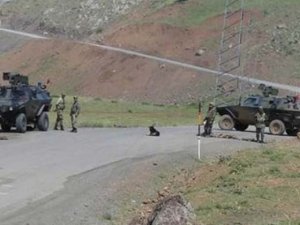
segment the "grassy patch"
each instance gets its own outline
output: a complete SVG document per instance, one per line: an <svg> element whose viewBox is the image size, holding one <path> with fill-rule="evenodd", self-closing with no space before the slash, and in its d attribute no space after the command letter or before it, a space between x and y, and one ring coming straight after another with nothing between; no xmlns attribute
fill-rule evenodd
<svg viewBox="0 0 300 225"><path fill-rule="evenodd" d="M155 105L148 103L135 103L122 101L108 100L103 100L99 98L79 98L81 106L81 113L79 117L79 126L84 127L140 127L138 126L146 127L155 123L158 126L166 126L189 125L196 124L197 106L193 105L182 106L166 105ZM64 113L64 118L66 126L70 126L69 112L73 102L72 97L66 97L66 109ZM56 115L55 112L50 112L50 119L54 123ZM53 106L57 102L57 96L53 100Z"/></svg>
<svg viewBox="0 0 300 225"><path fill-rule="evenodd" d="M188 0L182 4L184 14L179 16L178 15L166 16L164 20L161 20L157 22L165 23L182 27L187 27L196 26L202 23L208 19L223 14L225 3L224 1L216 0ZM285 1L279 0L252 0L250 1L245 1L245 5L244 5L246 9L253 9L261 11L265 16L273 15L284 8L293 8L299 6L299 1L295 0L289 0ZM181 4L173 0L166 0L164 1L153 1L153 8L158 9L171 4Z"/></svg>
<svg viewBox="0 0 300 225"><path fill-rule="evenodd" d="M215 172L221 174L216 179L203 185L203 177L196 182L190 187L186 188L185 193L186 198L191 201L196 210L199 222L206 224L247 224L251 225L276 224L300 224L300 218L299 210L300 200L300 174L299 143L291 143L290 145L276 146L256 151L240 152L229 160L218 162L223 165L219 172L216 167ZM224 170L227 171L224 175Z"/></svg>

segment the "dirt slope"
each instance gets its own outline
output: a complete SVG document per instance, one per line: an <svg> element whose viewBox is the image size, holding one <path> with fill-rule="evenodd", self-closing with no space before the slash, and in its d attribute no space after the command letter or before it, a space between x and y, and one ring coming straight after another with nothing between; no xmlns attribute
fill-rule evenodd
<svg viewBox="0 0 300 225"><path fill-rule="evenodd" d="M198 100L199 96L211 94L214 88L214 80L210 75L197 73L173 66L163 65L153 61L110 52L57 39L53 41L31 41L22 47L2 56L0 60L0 70L14 70L29 74L33 81L51 79L52 83L50 89L57 93L64 91L71 94L94 96L106 98L119 98L131 100L160 102L169 103ZM165 57L213 69L217 68L217 55L222 24L222 8L217 1L200 1L190 0L182 4L175 3L153 9L152 1L144 4L137 8L129 15L112 23L110 27L101 33L90 35L89 40L128 49L132 49L151 54ZM292 0L287 1L279 5L267 0L262 4L256 1L246 10L243 51L243 62L244 74L260 79L289 84L300 85L299 65L300 53L300 25L297 21L299 4ZM194 55L200 50L201 56Z"/></svg>
<svg viewBox="0 0 300 225"><path fill-rule="evenodd" d="M30 75L30 80L35 81L51 79L50 90L58 93L63 91L69 94L76 94L88 96L97 96L105 98L119 98L130 100L147 101L151 101L159 103L172 103L186 101L195 101L199 95L199 89L204 88L212 84L213 79L206 79L203 82L203 75L173 66L166 65L162 65L156 62L144 59L102 50L97 48L60 40L32 40L18 50L10 53L0 59L0 71L4 71L17 70Z"/></svg>

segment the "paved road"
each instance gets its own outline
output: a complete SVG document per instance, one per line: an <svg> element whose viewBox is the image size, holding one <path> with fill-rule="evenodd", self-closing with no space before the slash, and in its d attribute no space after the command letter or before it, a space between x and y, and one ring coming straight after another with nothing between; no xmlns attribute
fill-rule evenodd
<svg viewBox="0 0 300 225"><path fill-rule="evenodd" d="M159 57L150 55L135 51L104 45L100 45L92 43L84 42L77 42L79 43L111 51L119 52L120 53L144 58L161 62L162 63L170 64L181 67L194 70L200 72L204 72L213 75L213 76L220 75L220 72L218 71L185 63L169 59ZM300 93L300 88L296 86L289 85L258 79L239 76L232 74L227 73L223 75L234 78L239 78L240 80L254 84L264 84L268 86L272 86L276 88L293 92ZM51 39L46 37L34 34L18 31L2 28L0 26L0 31L23 36L36 39Z"/></svg>
<svg viewBox="0 0 300 225"><path fill-rule="evenodd" d="M174 128L160 128L162 136L158 138L146 136L147 131L143 128L117 129L91 129L87 128L83 129L77 134L67 132L51 131L46 133L42 132L29 132L23 135L15 134L8 135L9 140L5 141L0 141L0 223L8 215L12 215L16 211L63 188L65 183L69 177L122 160L145 157L169 153L184 152L188 152L197 156L197 140L195 136L196 128L192 127L178 127ZM207 138L202 140L202 153L204 157L223 154L242 149L262 146L255 143L221 139ZM254 132L233 132L234 135L242 137L254 137ZM267 136L267 141L272 141L281 138L273 136ZM7 135L0 132L0 136Z"/></svg>

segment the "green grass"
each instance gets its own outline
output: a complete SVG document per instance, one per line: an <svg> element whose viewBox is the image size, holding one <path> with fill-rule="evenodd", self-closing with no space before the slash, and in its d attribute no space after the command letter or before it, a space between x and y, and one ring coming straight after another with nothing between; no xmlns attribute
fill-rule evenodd
<svg viewBox="0 0 300 225"><path fill-rule="evenodd" d="M198 110L196 105L184 105L180 106L168 105L156 105L148 103L135 103L122 101L108 100L102 100L98 98L79 98L81 108L81 112L78 119L79 126L84 127L146 127L155 123L158 126L192 125L196 123L197 110ZM64 121L67 127L70 127L70 121L69 112L73 101L71 97L66 97L66 108L64 114ZM55 112L50 112L50 119L53 124L56 116ZM53 100L53 105L55 105L57 99L56 96Z"/></svg>
<svg viewBox="0 0 300 225"><path fill-rule="evenodd" d="M158 22L165 23L177 26L184 27L188 27L195 26L199 25L208 19L217 16L222 16L224 11L225 1L221 0L199 0L195 1L189 0L182 4L184 9L184 16L180 15L170 16L166 16L164 20L156 21ZM279 11L282 11L283 8L292 8L297 7L298 9L299 1L297 0L288 0L284 1L280 0L250 0L252 1L245 0L245 9L252 9L259 10L265 14L263 15L270 15L275 14ZM181 4L174 1L163 1L158 8L161 8L161 6L167 6L171 4ZM191 2L191 4L187 3Z"/></svg>
<svg viewBox="0 0 300 225"><path fill-rule="evenodd" d="M300 168L299 147L297 143L291 146L279 146L263 149L239 153L230 160L220 162L223 166L225 165L228 172L224 173L224 168L218 173L222 174L215 180L203 186L196 184L185 191L186 198L191 201L196 210L196 212L199 222L206 224L237 224L260 225L271 224L278 225L285 224L300 225L300 214L294 213L299 210L300 200Z"/></svg>

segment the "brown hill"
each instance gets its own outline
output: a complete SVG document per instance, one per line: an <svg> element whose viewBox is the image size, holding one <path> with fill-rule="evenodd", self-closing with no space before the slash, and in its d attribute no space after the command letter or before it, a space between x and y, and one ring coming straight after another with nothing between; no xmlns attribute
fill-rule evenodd
<svg viewBox="0 0 300 225"><path fill-rule="evenodd" d="M2 56L0 60L0 70L15 70L29 74L33 81L51 79L52 83L50 89L57 93L63 91L67 93L108 98L119 98L131 100L160 102L169 103L187 101L194 101L201 96L211 94L214 88L214 78L207 74L200 74L182 68L158 63L150 60L102 50L95 47L87 46L68 41L58 39L49 41L40 41L32 40L20 48ZM185 4L172 4L152 12L146 8L139 8L122 21L118 20L102 33L92 35L90 39L102 43L125 48L174 59L196 65L212 68L216 68L217 60L217 54L222 24L222 16L219 4L204 0L200 3L196 1L189 1ZM248 74L252 77L288 84L300 85L299 66L299 59L300 27L297 21L297 6L291 1L277 9L277 5L268 0L266 4L269 8L253 8L247 10L245 24L245 40L243 50L244 74ZM193 9L198 10L199 14L194 13ZM200 56L195 56L196 52L200 52ZM285 12L289 12L288 17Z"/></svg>
<svg viewBox="0 0 300 225"><path fill-rule="evenodd" d="M63 91L69 94L76 94L88 96L96 96L106 98L114 98L141 101L150 101L160 103L172 103L186 101L195 101L199 96L199 90L204 89L207 91L209 86L213 85L213 79L201 74L174 66L166 65L153 61L137 57L106 51L98 48L63 40L32 40L19 49L8 54L4 57L0 59L0 71L19 71L30 75L30 79L35 82L41 80L45 80L50 79L51 83L49 87L51 91L58 93Z"/></svg>

